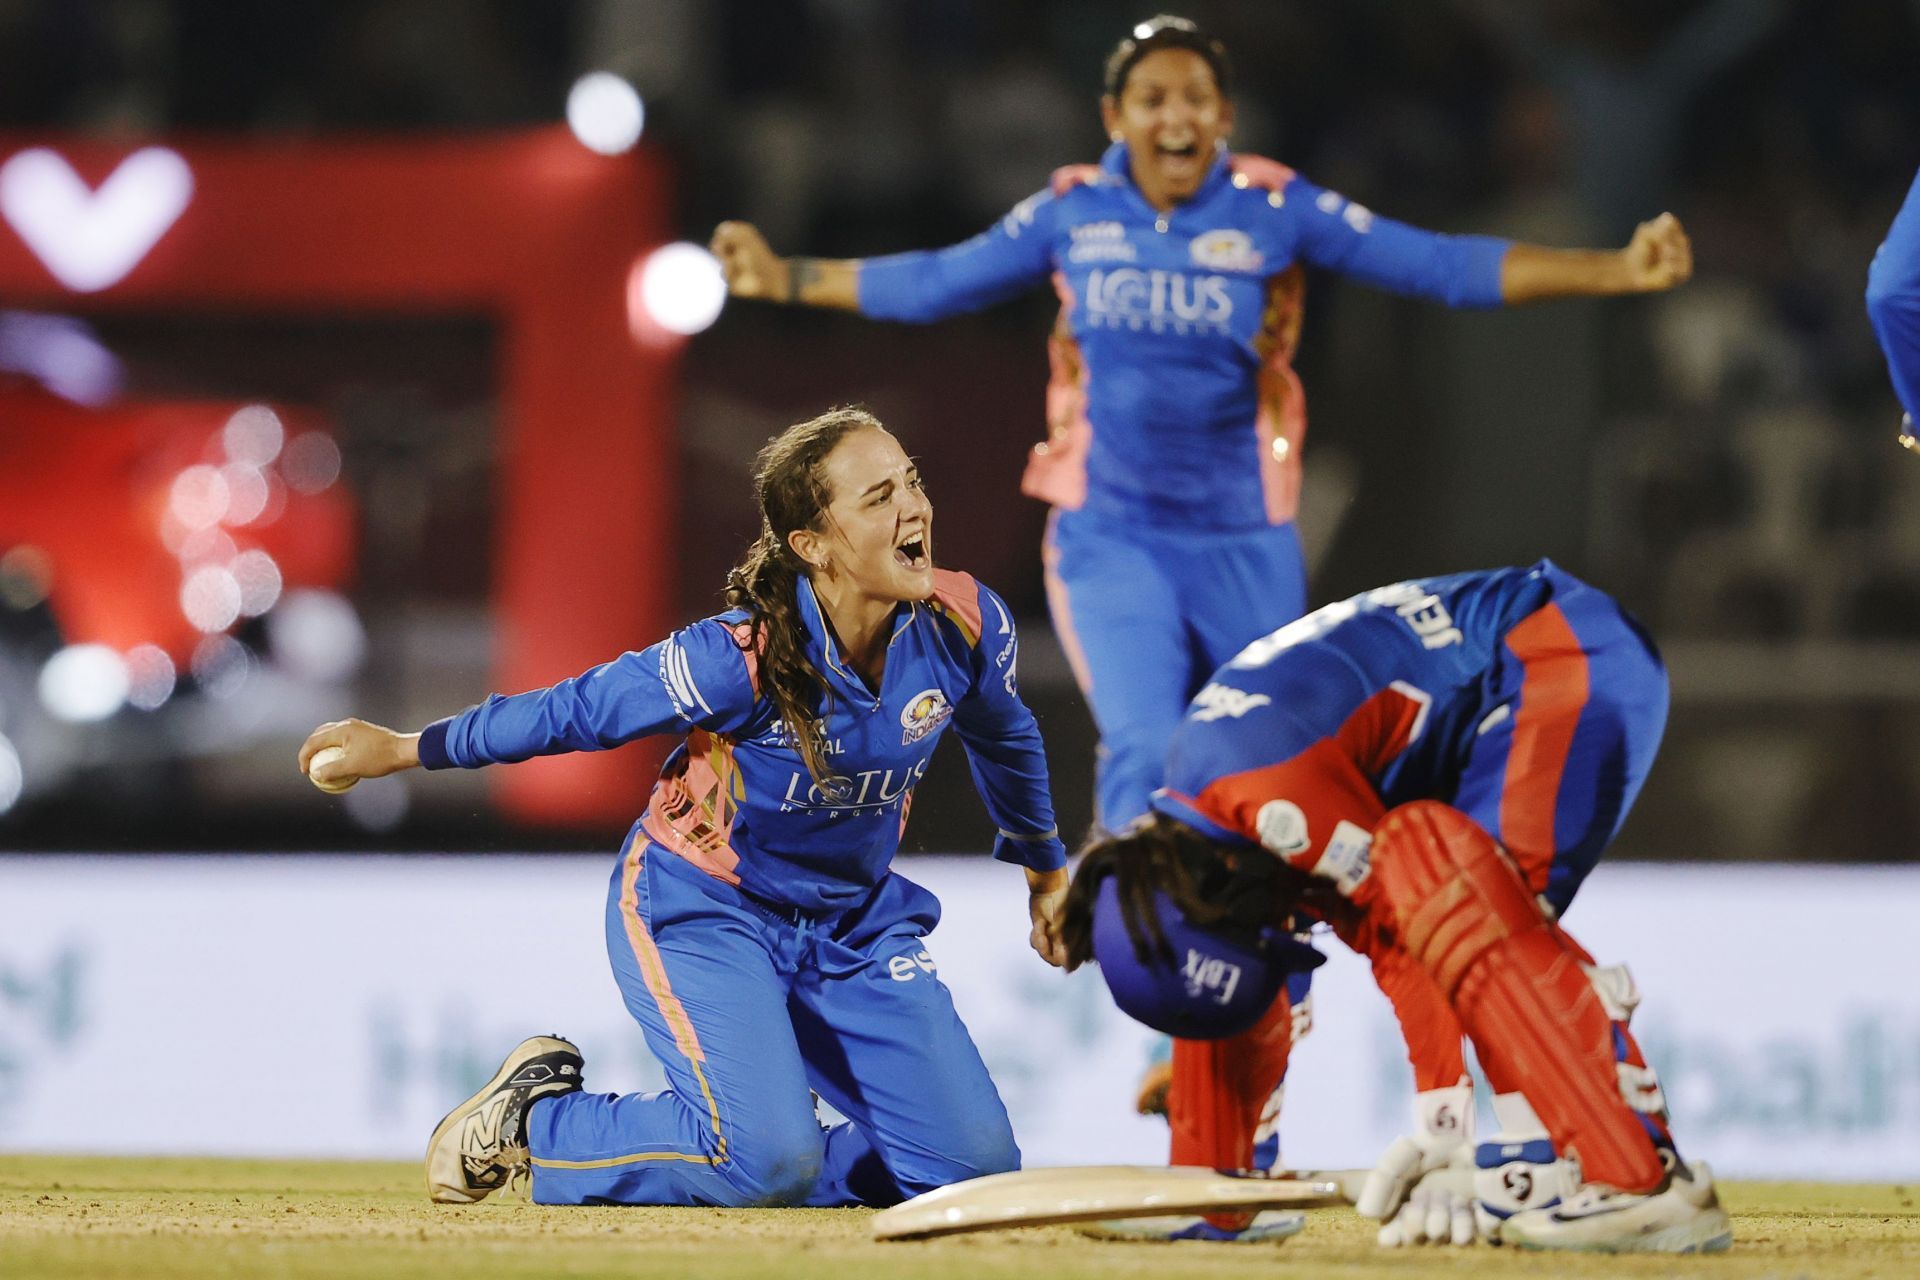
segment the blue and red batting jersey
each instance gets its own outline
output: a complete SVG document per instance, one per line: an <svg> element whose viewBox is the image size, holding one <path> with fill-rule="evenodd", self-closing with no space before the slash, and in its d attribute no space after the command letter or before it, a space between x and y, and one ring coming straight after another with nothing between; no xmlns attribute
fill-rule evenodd
<svg viewBox="0 0 1920 1280"><path fill-rule="evenodd" d="M1524 664L1533 646L1558 643L1548 620L1529 628L1562 583L1583 586L1544 560L1536 565L1410 581L1381 588L1324 608L1256 642L1216 673L1191 703L1170 750L1166 786L1154 799L1155 807L1222 841L1260 844L1299 868L1332 879L1347 895L1366 900L1372 827L1387 809L1416 798L1451 798L1481 726L1514 710L1499 670Z"/></svg>

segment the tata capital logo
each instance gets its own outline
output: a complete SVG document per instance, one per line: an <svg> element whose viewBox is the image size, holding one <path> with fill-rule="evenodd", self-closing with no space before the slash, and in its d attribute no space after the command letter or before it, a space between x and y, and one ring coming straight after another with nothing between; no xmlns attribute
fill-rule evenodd
<svg viewBox="0 0 1920 1280"><path fill-rule="evenodd" d="M923 739L940 727L952 714L952 707L943 691L937 688L930 688L914 696L904 707L900 717L903 728L902 745L908 745Z"/></svg>
<svg viewBox="0 0 1920 1280"><path fill-rule="evenodd" d="M1116 220L1074 225L1068 230L1072 243L1067 255L1070 262L1131 262L1136 260L1136 249L1127 238L1125 227Z"/></svg>
<svg viewBox="0 0 1920 1280"><path fill-rule="evenodd" d="M1195 329L1225 333L1234 311L1227 278L1219 275L1191 275L1183 272L1129 267L1090 272L1084 297L1090 324L1185 333Z"/></svg>

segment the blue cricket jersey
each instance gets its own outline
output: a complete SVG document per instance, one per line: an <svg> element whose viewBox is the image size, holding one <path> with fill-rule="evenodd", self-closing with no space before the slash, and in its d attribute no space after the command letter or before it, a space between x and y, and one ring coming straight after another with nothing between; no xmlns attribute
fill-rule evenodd
<svg viewBox="0 0 1920 1280"><path fill-rule="evenodd" d="M1493 672L1514 627L1575 581L1547 560L1530 566L1415 580L1380 588L1322 608L1254 643L1222 668L1192 701L1170 747L1166 781L1153 806L1221 840L1264 844L1301 868L1328 875L1348 889L1342 860L1363 859L1373 823L1385 810L1414 799L1450 795L1481 725L1497 708L1489 703Z"/></svg>
<svg viewBox="0 0 1920 1280"><path fill-rule="evenodd" d="M876 318L924 322L995 303L1052 278L1063 303L1064 350L1054 351L1056 382L1071 405L1049 403L1055 442L1083 472L1066 481L1029 475L1028 492L1059 505L1165 527L1238 531L1292 518L1304 415L1289 364L1300 296L1298 262L1329 269L1385 289L1464 307L1499 305L1504 239L1437 235L1379 216L1267 159L1222 155L1191 199L1164 213L1155 210L1133 184L1125 144L1113 144L1098 165L1072 166L982 234L955 247L867 259L859 274L860 310ZM1087 440L1070 442L1063 414L1085 424ZM1294 422L1274 422L1273 406L1290 401Z"/></svg>
<svg viewBox="0 0 1920 1280"><path fill-rule="evenodd" d="M489 700L426 728L419 742L426 768L474 767L569 751L601 750L656 733L682 732L686 740L669 756L638 826L648 838L755 896L810 912L833 912L856 904L884 877L899 845L912 793L949 722L960 733L981 798L998 827L994 856L1041 871L1064 866L1066 854L1055 827L1041 737L1016 687L1017 633L1003 600L966 574L938 570L932 598L899 606L878 692L844 663L809 582L798 583L799 612L808 633L810 658L829 688L822 724L833 780L824 787L811 778L771 700L760 692L746 613L734 610L694 623L659 643L542 690Z"/></svg>
<svg viewBox="0 0 1920 1280"><path fill-rule="evenodd" d="M1869 268L1866 307L1885 355L1896 392L1909 418L1920 421L1920 174L1915 182Z"/></svg>

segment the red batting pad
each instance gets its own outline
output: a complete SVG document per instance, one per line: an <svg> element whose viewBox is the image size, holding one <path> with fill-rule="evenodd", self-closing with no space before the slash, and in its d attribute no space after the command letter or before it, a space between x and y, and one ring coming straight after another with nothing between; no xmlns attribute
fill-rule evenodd
<svg viewBox="0 0 1920 1280"><path fill-rule="evenodd" d="M1404 948L1433 974L1475 1046L1495 1045L1494 1056L1518 1077L1522 1090L1561 1150L1578 1154L1586 1178L1628 1191L1649 1191L1662 1180L1664 1168L1640 1120L1620 1096L1609 1020L1574 951L1564 945L1544 917L1513 864L1489 836L1462 813L1438 802L1418 801L1390 811L1375 831L1373 872Z"/></svg>
<svg viewBox="0 0 1920 1280"><path fill-rule="evenodd" d="M1238 1036L1216 1041L1173 1040L1172 1076L1167 1101L1171 1138L1170 1165L1242 1169L1251 1165L1255 1135L1264 1105L1285 1074L1291 1041L1291 1008L1285 988L1256 1026ZM1206 1215L1213 1225L1229 1230L1243 1229L1251 1220L1251 1214L1218 1213Z"/></svg>

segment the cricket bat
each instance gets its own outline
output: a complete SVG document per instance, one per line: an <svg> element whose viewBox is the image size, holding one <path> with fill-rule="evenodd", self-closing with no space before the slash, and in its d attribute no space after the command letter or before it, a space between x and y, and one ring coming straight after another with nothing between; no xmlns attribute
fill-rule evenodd
<svg viewBox="0 0 1920 1280"><path fill-rule="evenodd" d="M872 1226L876 1240L916 1240L966 1232L1169 1214L1196 1214L1214 1211L1317 1207L1350 1203L1364 1172L1246 1174L1196 1167L1082 1166L1033 1169L972 1179L929 1192L873 1215Z"/></svg>

